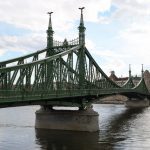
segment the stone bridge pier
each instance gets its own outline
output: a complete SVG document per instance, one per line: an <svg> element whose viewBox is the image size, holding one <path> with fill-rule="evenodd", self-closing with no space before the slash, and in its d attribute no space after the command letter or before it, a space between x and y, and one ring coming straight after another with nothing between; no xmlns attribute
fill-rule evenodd
<svg viewBox="0 0 150 150"><path fill-rule="evenodd" d="M142 107L140 108L144 107L148 107L150 104L150 100L147 98L140 99L134 98L130 98L125 102L125 106L131 108L138 108Z"/></svg>
<svg viewBox="0 0 150 150"><path fill-rule="evenodd" d="M98 117L99 117L98 113L94 111L92 107L87 109L88 110L54 110L49 107L50 106L45 107L46 106L42 107L38 110L36 112L35 128L51 129L62 130L82 131L87 131L91 132L98 131L99 129L99 121Z"/></svg>

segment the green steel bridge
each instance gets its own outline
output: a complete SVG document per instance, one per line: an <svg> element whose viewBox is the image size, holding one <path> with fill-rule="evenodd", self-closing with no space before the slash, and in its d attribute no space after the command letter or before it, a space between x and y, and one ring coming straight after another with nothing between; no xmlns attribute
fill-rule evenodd
<svg viewBox="0 0 150 150"><path fill-rule="evenodd" d="M150 94L145 84L142 68L142 75L141 80L138 85L135 86L132 80L131 71L129 69L129 78L127 82L122 86L117 85L117 84L108 78L108 77L99 66L89 52L85 45L85 30L83 18L83 8L80 8L81 12L80 24L78 28L79 32L79 37L68 42L66 38L63 42L55 41L53 37L54 32L52 28L51 16L52 12L48 13L50 17L49 16L49 21L47 33L47 46L46 48L24 56L0 62L0 107L22 106L25 105L35 105L66 106L75 106L83 109L87 106L91 104L95 99L110 95L117 94L122 94L128 97L150 98Z"/></svg>

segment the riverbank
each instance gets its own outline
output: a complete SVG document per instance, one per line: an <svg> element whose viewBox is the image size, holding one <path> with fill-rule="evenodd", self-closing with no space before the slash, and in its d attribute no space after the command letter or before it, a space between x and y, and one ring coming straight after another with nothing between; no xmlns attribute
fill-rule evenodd
<svg viewBox="0 0 150 150"><path fill-rule="evenodd" d="M126 100L127 102L127 97L120 95L112 95L114 96L109 96L98 100L96 103L97 104L124 104L125 102Z"/></svg>

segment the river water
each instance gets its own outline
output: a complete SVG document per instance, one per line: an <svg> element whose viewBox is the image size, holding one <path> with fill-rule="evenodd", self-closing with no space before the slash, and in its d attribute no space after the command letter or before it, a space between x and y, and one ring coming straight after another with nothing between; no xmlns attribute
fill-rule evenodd
<svg viewBox="0 0 150 150"><path fill-rule="evenodd" d="M6 108L0 109L0 150L150 150L150 108L141 109L137 110L130 110L126 108L122 105L106 104L95 104L94 109L99 113L100 131L92 133L84 132L59 131L45 130L37 130L34 128L35 118L35 112L40 106L31 106L11 108Z"/></svg>

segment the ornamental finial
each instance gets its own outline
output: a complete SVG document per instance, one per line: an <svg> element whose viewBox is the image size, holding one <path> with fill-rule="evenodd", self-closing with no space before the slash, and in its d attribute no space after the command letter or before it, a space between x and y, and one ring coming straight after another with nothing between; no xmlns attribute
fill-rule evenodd
<svg viewBox="0 0 150 150"><path fill-rule="evenodd" d="M85 10L85 7L78 8L81 10L81 14L84 8Z"/></svg>
<svg viewBox="0 0 150 150"><path fill-rule="evenodd" d="M82 8L78 8L82 11L81 12L80 25L84 26L83 15L83 9L85 9L85 7L80 7Z"/></svg>
<svg viewBox="0 0 150 150"><path fill-rule="evenodd" d="M48 27L51 28L52 28L51 15L53 12L49 12L46 14L49 14L50 18L49 17L49 22Z"/></svg>

